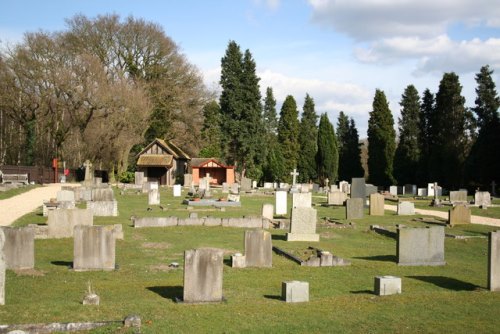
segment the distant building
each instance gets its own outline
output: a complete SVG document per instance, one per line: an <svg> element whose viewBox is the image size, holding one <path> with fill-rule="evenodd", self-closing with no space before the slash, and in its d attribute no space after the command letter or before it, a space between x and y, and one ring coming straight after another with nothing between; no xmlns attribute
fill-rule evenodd
<svg viewBox="0 0 500 334"><path fill-rule="evenodd" d="M208 174L210 174L212 184L216 184L221 185L225 182L229 184L234 184L235 180L234 166L229 166L225 165L219 161L215 158L192 158L189 164L189 173L192 174L193 182L194 185L199 185L200 180Z"/></svg>
<svg viewBox="0 0 500 334"><path fill-rule="evenodd" d="M149 182L157 181L161 185L165 185L169 186L182 182L183 175L187 172L188 163L191 158L183 151L181 149L171 142L156 138L156 139L145 147L137 156L137 171L142 171Z"/></svg>

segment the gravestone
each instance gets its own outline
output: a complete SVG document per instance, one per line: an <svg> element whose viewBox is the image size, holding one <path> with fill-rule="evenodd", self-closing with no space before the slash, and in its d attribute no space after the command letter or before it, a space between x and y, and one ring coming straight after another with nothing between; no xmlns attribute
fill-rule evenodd
<svg viewBox="0 0 500 334"><path fill-rule="evenodd" d="M427 190L427 196L429 197L442 196L442 187L438 186L437 183L428 183Z"/></svg>
<svg viewBox="0 0 500 334"><path fill-rule="evenodd" d="M239 184L237 183L232 183L231 186L230 192L233 194L239 194Z"/></svg>
<svg viewBox="0 0 500 334"><path fill-rule="evenodd" d="M319 184L315 183L313 183L312 186L312 192L316 193L319 192L320 187Z"/></svg>
<svg viewBox="0 0 500 334"><path fill-rule="evenodd" d="M365 193L365 194L368 198L370 195L378 192L378 188L374 185L370 184L366 184Z"/></svg>
<svg viewBox="0 0 500 334"><path fill-rule="evenodd" d="M186 187L191 187L193 182L193 178L192 174L184 174L184 182L183 186Z"/></svg>
<svg viewBox="0 0 500 334"><path fill-rule="evenodd" d="M287 233L287 241L306 241L319 242L319 234L316 234L317 214L316 209L304 207L297 207L291 209L290 233Z"/></svg>
<svg viewBox="0 0 500 334"><path fill-rule="evenodd" d="M181 197L182 195L182 189L180 184L175 184L173 187L173 197Z"/></svg>
<svg viewBox="0 0 500 334"><path fill-rule="evenodd" d="M244 177L241 178L241 183L240 187L241 191L245 192L247 191L251 191L252 187L252 180L248 178Z"/></svg>
<svg viewBox="0 0 500 334"><path fill-rule="evenodd" d="M219 302L223 300L222 290L223 280L223 250L212 248L200 248L200 249L185 250L184 273L184 280L183 301L186 303L196 303Z"/></svg>
<svg viewBox="0 0 500 334"><path fill-rule="evenodd" d="M491 196L489 192L485 191L477 191L474 198L475 198L474 202L476 206L486 207L491 206Z"/></svg>
<svg viewBox="0 0 500 334"><path fill-rule="evenodd" d="M272 204L263 204L262 209L262 217L267 219L272 220L274 219L274 205Z"/></svg>
<svg viewBox="0 0 500 334"><path fill-rule="evenodd" d="M92 179L94 179L92 167L92 163L88 160L87 159L83 165L85 167L85 171L84 184L87 185L92 185L94 180Z"/></svg>
<svg viewBox="0 0 500 334"><path fill-rule="evenodd" d="M229 202L240 202L240 195L236 194L228 194L228 198L227 196Z"/></svg>
<svg viewBox="0 0 500 334"><path fill-rule="evenodd" d="M401 285L401 278L393 276L376 276L374 280L374 291L375 295L383 296L397 294L401 294L402 290Z"/></svg>
<svg viewBox="0 0 500 334"><path fill-rule="evenodd" d="M365 179L363 178L352 178L351 187L351 192L350 197L353 198L361 198L365 201L366 194L366 190Z"/></svg>
<svg viewBox="0 0 500 334"><path fill-rule="evenodd" d="M74 227L78 225L82 225L93 226L93 214L91 210L87 209L60 209L49 211L47 223L48 227L48 238L66 238L73 237Z"/></svg>
<svg viewBox="0 0 500 334"><path fill-rule="evenodd" d="M56 196L57 202L75 202L75 195L74 191L68 190L62 190L58 191Z"/></svg>
<svg viewBox="0 0 500 334"><path fill-rule="evenodd" d="M398 191L397 193L398 187L396 186L390 186L389 189L389 193L393 196L397 196L397 195Z"/></svg>
<svg viewBox="0 0 500 334"><path fill-rule="evenodd" d="M404 190L405 194L416 195L417 193L417 186L415 185L409 184L405 184L404 186Z"/></svg>
<svg viewBox="0 0 500 334"><path fill-rule="evenodd" d="M145 181L144 172L137 172L137 170L134 174L135 178L134 181L135 185L141 186L143 185Z"/></svg>
<svg viewBox="0 0 500 334"><path fill-rule="evenodd" d="M2 229L0 229L0 305L5 305L5 286L6 270L6 266L4 252L5 235Z"/></svg>
<svg viewBox="0 0 500 334"><path fill-rule="evenodd" d="M246 266L246 259L244 255L240 253L237 253L231 256L231 267L234 268L245 268Z"/></svg>
<svg viewBox="0 0 500 334"><path fill-rule="evenodd" d="M283 281L282 284L282 298L285 302L289 302L293 303L298 302L309 302L309 283L301 281Z"/></svg>
<svg viewBox="0 0 500 334"><path fill-rule="evenodd" d="M489 236L488 251L488 289L491 291L500 291L500 231L490 232ZM0 279L0 286L1 284L1 277Z"/></svg>
<svg viewBox="0 0 500 334"><path fill-rule="evenodd" d="M287 212L287 192L285 191L276 191L275 194L275 201L276 215L285 215Z"/></svg>
<svg viewBox="0 0 500 334"><path fill-rule="evenodd" d="M468 202L467 197L467 190L460 190L458 191L450 191L449 198L450 196L450 201L452 204L461 203L466 203Z"/></svg>
<svg viewBox="0 0 500 334"><path fill-rule="evenodd" d="M247 267L272 267L272 240L271 235L269 232L262 230L253 230L251 231L245 231L245 259Z"/></svg>
<svg viewBox="0 0 500 334"><path fill-rule="evenodd" d="M102 184L102 177L94 177L94 185L100 187Z"/></svg>
<svg viewBox="0 0 500 334"><path fill-rule="evenodd" d="M448 224L452 226L460 224L470 224L471 222L471 210L464 204L457 204L456 206L449 210L448 220Z"/></svg>
<svg viewBox="0 0 500 334"><path fill-rule="evenodd" d="M257 189L258 185L257 186L257 181L253 180L255 181L252 181L252 189Z"/></svg>
<svg viewBox="0 0 500 334"><path fill-rule="evenodd" d="M115 236L113 230L105 226L88 226L78 225L74 227L74 254L73 269L76 271L101 270L115 270Z"/></svg>
<svg viewBox="0 0 500 334"><path fill-rule="evenodd" d="M397 194L400 195L404 195L405 193L405 188L402 186L398 186L397 189Z"/></svg>
<svg viewBox="0 0 500 334"><path fill-rule="evenodd" d="M414 204L413 202L405 201L400 201L399 203L398 201L397 211L397 215L414 215L415 213L415 209Z"/></svg>
<svg viewBox="0 0 500 334"><path fill-rule="evenodd" d="M364 199L362 198L351 198L346 200L346 219L360 219L364 217Z"/></svg>
<svg viewBox="0 0 500 334"><path fill-rule="evenodd" d="M296 185L297 177L298 175L299 177L299 174L296 169L295 167L294 169L290 174L292 177L292 185Z"/></svg>
<svg viewBox="0 0 500 334"><path fill-rule="evenodd" d="M35 236L35 229L31 227L2 227L5 239L3 248L4 258L6 269L33 269L35 261L35 244L34 240Z"/></svg>
<svg viewBox="0 0 500 334"><path fill-rule="evenodd" d="M91 210L93 216L110 216L114 217L118 216L118 202L115 200L111 201L98 201L94 202L94 201L87 202L87 209Z"/></svg>
<svg viewBox="0 0 500 334"><path fill-rule="evenodd" d="M309 208L312 207L312 193L308 192L309 193L293 193L292 196L292 206L293 208L300 207L305 207Z"/></svg>
<svg viewBox="0 0 500 334"><path fill-rule="evenodd" d="M227 194L229 193L229 184L227 182L223 182L222 185L222 193Z"/></svg>
<svg viewBox="0 0 500 334"><path fill-rule="evenodd" d="M340 191L339 187L337 185L333 184L331 184L329 190L330 188L330 192L339 191Z"/></svg>
<svg viewBox="0 0 500 334"><path fill-rule="evenodd" d="M434 227L414 228L399 228L397 232L397 257L398 265L415 266L424 265L435 266L444 265L444 242L445 234L443 226L432 226Z"/></svg>
<svg viewBox="0 0 500 334"><path fill-rule="evenodd" d="M267 190L269 190L273 189L273 183L269 182L264 182L263 188Z"/></svg>
<svg viewBox="0 0 500 334"><path fill-rule="evenodd" d="M384 196L380 194L376 193L377 194L370 194L370 199L369 214L373 216L383 216L385 212L384 209Z"/></svg>
<svg viewBox="0 0 500 334"><path fill-rule="evenodd" d="M148 196L148 205L160 205L160 193L158 189L153 189L149 191Z"/></svg>
<svg viewBox="0 0 500 334"><path fill-rule="evenodd" d="M344 204L347 199L347 193L340 191L332 191L327 194L328 204L329 205L344 205Z"/></svg>
<svg viewBox="0 0 500 334"><path fill-rule="evenodd" d="M417 195L422 197L426 197L428 196L427 191L427 189L425 188L418 188L417 193Z"/></svg>
<svg viewBox="0 0 500 334"><path fill-rule="evenodd" d="M340 191L341 191L347 194L350 194L350 184L346 181L340 181L339 183L339 187Z"/></svg>
<svg viewBox="0 0 500 334"><path fill-rule="evenodd" d="M114 199L114 193L112 188L94 188L96 189L92 189L92 201L113 201Z"/></svg>

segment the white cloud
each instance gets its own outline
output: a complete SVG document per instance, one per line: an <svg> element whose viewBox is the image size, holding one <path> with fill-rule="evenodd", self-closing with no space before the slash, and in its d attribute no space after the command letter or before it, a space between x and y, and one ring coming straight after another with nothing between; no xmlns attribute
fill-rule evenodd
<svg viewBox="0 0 500 334"><path fill-rule="evenodd" d="M500 3L496 0L423 0L418 1L407 0L308 0L313 9L312 21L323 26L330 27L357 40L369 40L399 36L418 36L427 38L445 33L451 24L462 23L469 25L478 25L483 24L494 27L500 27Z"/></svg>

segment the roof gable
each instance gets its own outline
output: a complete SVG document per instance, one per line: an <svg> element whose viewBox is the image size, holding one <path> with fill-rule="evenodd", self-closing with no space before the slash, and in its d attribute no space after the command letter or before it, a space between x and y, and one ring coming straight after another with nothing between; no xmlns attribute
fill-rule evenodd
<svg viewBox="0 0 500 334"><path fill-rule="evenodd" d="M190 162L191 167L200 168L206 167L207 168L222 168L231 169L235 167L231 166L227 166L218 161L214 158L192 158Z"/></svg>
<svg viewBox="0 0 500 334"><path fill-rule="evenodd" d="M181 159L190 160L191 158L182 150L170 141L165 141L161 139L157 138L146 146L141 152L137 154L137 158L138 157L144 154L167 154L172 156L176 159Z"/></svg>

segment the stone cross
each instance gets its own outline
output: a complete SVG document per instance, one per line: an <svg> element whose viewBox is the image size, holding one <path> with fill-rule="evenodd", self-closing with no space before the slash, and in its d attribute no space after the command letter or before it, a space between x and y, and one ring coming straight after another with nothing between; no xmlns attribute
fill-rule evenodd
<svg viewBox="0 0 500 334"><path fill-rule="evenodd" d="M291 175L293 179L292 181L292 185L295 185L296 183L296 178L299 174L296 169L295 167L293 171L293 172L290 173L290 175Z"/></svg>
<svg viewBox="0 0 500 334"><path fill-rule="evenodd" d="M88 160L87 159L83 165L85 168L85 181L89 181L93 179L93 176L91 172L92 163Z"/></svg>
<svg viewBox="0 0 500 334"><path fill-rule="evenodd" d="M325 186L327 189L329 184L329 180L327 177L324 181L325 182Z"/></svg>

